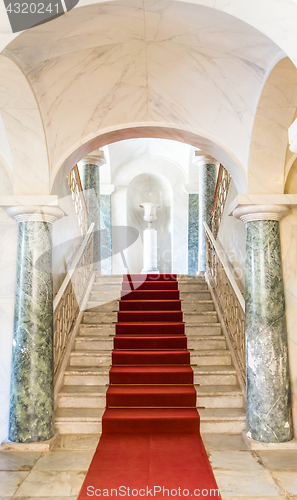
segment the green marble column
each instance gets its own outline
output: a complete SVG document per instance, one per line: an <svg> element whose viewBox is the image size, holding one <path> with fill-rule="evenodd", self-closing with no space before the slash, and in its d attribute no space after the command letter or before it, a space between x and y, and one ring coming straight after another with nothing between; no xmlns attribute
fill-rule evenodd
<svg viewBox="0 0 297 500"><path fill-rule="evenodd" d="M293 439L292 413L287 334L280 237L279 220L286 212L282 206L275 214L270 206L263 215L263 206L260 213L254 213L258 209L253 206L253 213L240 217L246 224L246 261L245 265L246 335L247 393L246 426L247 436L257 441L268 443L282 443ZM269 218L274 220L265 220Z"/></svg>
<svg viewBox="0 0 297 500"><path fill-rule="evenodd" d="M52 438L55 432L54 423L53 359L53 293L51 252L52 240L51 222L62 216L63 212L58 208L52 209L50 206L48 215L34 213L34 208L30 207L27 211L19 207L7 211L12 216L19 222L18 227L17 265L12 356L9 427L9 440L21 443L40 442ZM39 268L35 262L43 255L42 264Z"/></svg>
<svg viewBox="0 0 297 500"><path fill-rule="evenodd" d="M199 230L199 194L189 194L188 209L189 210L188 217L188 274L197 274L198 270L198 252Z"/></svg>
<svg viewBox="0 0 297 500"><path fill-rule="evenodd" d="M199 235L198 258L198 274L206 271L205 235L205 232L203 224L205 222L211 227L211 214L217 178L217 166L216 161L212 158L206 157L202 157L198 163L199 169Z"/></svg>
<svg viewBox="0 0 297 500"><path fill-rule="evenodd" d="M99 167L106 162L105 160L103 151L98 150L85 157L79 164L79 168L83 190L88 212L88 228L92 222L95 224L94 229L94 247L93 254L94 270L101 272L100 232L100 180Z"/></svg>

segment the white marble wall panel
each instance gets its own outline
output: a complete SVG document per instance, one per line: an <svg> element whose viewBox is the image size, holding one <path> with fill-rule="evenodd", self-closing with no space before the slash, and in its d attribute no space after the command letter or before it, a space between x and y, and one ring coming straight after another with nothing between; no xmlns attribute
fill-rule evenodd
<svg viewBox="0 0 297 500"><path fill-rule="evenodd" d="M288 216L280 221L283 265L284 285L285 291L286 311L289 346L289 352L293 401L293 413L295 433L297 437L297 366L296 362L297 350L297 208L294 208Z"/></svg>
<svg viewBox="0 0 297 500"><path fill-rule="evenodd" d="M107 146L109 153L110 160L112 171L113 172L122 165L135 158L147 155L161 157L165 158L178 164L184 171L187 174L190 161L194 155L195 148L185 143L163 139L151 138L144 138L142 139L132 139L124 141L120 141Z"/></svg>
<svg viewBox="0 0 297 500"><path fill-rule="evenodd" d="M15 286L16 266L17 238L17 224L13 219L9 218L4 210L0 208L0 274L1 278L0 283L0 321L1 325L0 332L0 403L1 407L0 418L0 443L7 437L8 429L9 395L10 389L11 355L14 307Z"/></svg>
<svg viewBox="0 0 297 500"><path fill-rule="evenodd" d="M230 205L238 194L233 181L231 181L223 214L221 223L218 234L218 240L222 248L227 261L228 262L233 275L241 291L244 291L245 287L245 224L241 221L229 215L230 211Z"/></svg>
<svg viewBox="0 0 297 500"><path fill-rule="evenodd" d="M31 89L26 79L16 64L6 57L0 56L0 111L5 129L10 149L11 159L11 167L13 171L14 179L14 192L18 194L45 194L49 193L49 176L47 152L43 127L38 107Z"/></svg>

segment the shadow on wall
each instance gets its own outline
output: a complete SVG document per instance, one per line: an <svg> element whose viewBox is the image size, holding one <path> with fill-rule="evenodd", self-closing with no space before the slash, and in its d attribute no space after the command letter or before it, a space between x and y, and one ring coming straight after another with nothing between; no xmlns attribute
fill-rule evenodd
<svg viewBox="0 0 297 500"><path fill-rule="evenodd" d="M144 173L133 178L128 187L127 194L127 225L137 228L140 233L140 237L135 244L127 250L127 260L130 272L135 273L140 272L143 266L142 257L142 234L147 225L143 218L144 210L139 205L146 202L162 205L157 211L157 221L152 225L158 232L158 268L161 273L171 273L172 265L172 213L173 197L172 188L168 180L161 175Z"/></svg>

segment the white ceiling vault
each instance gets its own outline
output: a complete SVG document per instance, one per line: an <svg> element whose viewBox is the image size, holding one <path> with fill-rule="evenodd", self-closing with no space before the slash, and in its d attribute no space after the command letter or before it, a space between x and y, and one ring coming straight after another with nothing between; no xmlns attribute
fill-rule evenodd
<svg viewBox="0 0 297 500"><path fill-rule="evenodd" d="M225 165L232 172L238 191L248 192L248 177L249 155L254 122L260 97L269 73L285 55L283 50L296 40L296 30L291 21L297 14L297 5L291 1L261 0L206 1L189 3L169 0L116 0L111 2L92 3L80 2L78 8L55 20L20 34L13 39L2 16L3 40L11 40L0 56L0 71L7 66L7 60L16 65L30 86L42 124L44 150L41 155L48 169L51 189L64 177L71 166L89 152L108 143L139 137L153 137L180 141L205 149ZM7 118L7 109L11 110L16 99L15 89L10 90L4 79L0 83L1 100L0 110L9 144L18 126L18 116L21 106ZM23 143L26 158L36 172L38 161ZM36 135L39 123L29 123L30 133ZM18 190L24 192L29 188L19 180ZM10 70L5 69L8 80Z"/></svg>

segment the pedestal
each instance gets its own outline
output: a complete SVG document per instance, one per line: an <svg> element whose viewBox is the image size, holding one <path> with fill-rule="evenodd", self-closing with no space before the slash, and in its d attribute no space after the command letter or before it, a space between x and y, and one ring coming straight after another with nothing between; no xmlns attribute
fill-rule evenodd
<svg viewBox="0 0 297 500"><path fill-rule="evenodd" d="M157 230L152 228L148 228L143 231L143 268L140 274L158 274L159 272L157 265Z"/></svg>

